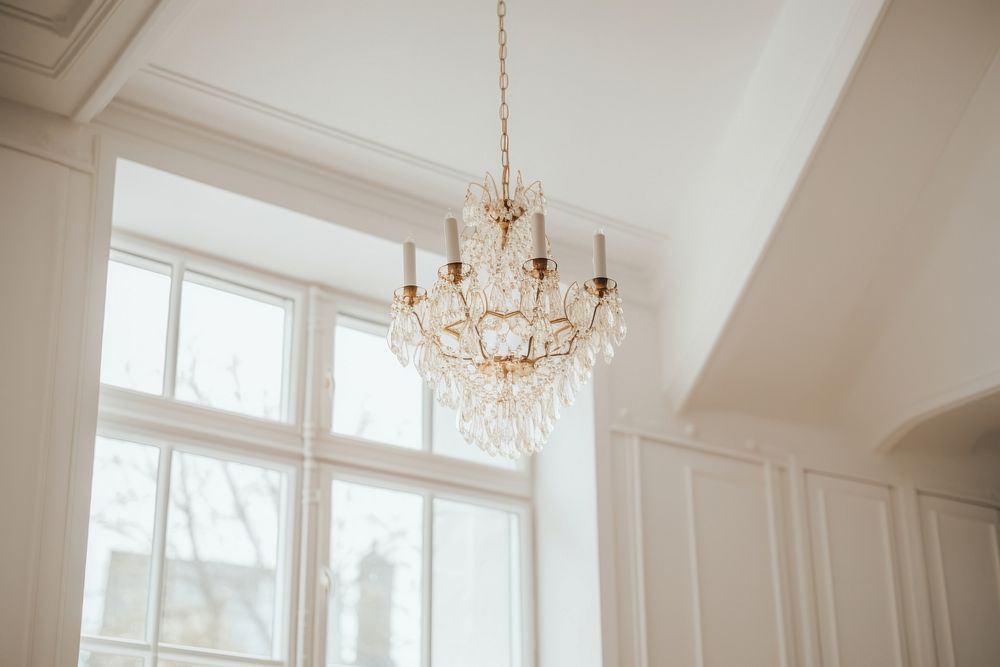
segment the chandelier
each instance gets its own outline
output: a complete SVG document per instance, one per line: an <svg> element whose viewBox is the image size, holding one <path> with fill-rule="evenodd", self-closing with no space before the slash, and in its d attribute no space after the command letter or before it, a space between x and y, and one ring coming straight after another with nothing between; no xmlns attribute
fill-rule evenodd
<svg viewBox="0 0 1000 667"><path fill-rule="evenodd" d="M393 294L387 344L403 366L413 362L440 404L457 410L457 426L464 439L490 454L514 458L541 450L559 416L560 405L569 406L590 375L599 354L608 364L627 333L616 282L607 277L604 231L594 233L594 277L581 285L575 282L561 295L560 275L545 233L545 198L539 181L524 186L519 172L511 192L507 124L508 119L506 58L505 1L497 4L502 175L499 189L490 175L468 187L462 213L465 226L460 239L457 219L449 216L445 221L446 260L429 292L416 284L414 241L403 243L403 286Z"/></svg>

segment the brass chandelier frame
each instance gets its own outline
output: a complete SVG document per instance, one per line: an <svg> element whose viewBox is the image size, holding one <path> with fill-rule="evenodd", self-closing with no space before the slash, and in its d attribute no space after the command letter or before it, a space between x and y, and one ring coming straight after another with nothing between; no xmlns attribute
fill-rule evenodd
<svg viewBox="0 0 1000 667"><path fill-rule="evenodd" d="M533 367L539 359L567 356L573 353L582 328L575 326L566 315L568 297L579 285L574 282L563 295L563 316L550 320L553 341L560 341L553 352L548 342L543 354L535 354L535 336L529 337L526 354L488 355L484 346L481 326L488 317L503 320L519 317L529 324L533 319L522 310L500 311L490 307L486 293L478 296L483 299L483 312L473 324L482 360L449 351L448 346L441 346L441 354L451 359L473 363L483 371L494 368L499 375L517 373L519 366L527 365ZM482 189L482 204L487 215L501 229L501 248L506 248L510 226L527 213L527 208L516 205L510 196L510 174L507 91L509 80L506 69L507 33L505 28L506 0L497 0L500 107L499 108L501 161L501 199L497 200L485 183L471 183L467 191L467 200L472 196L473 187ZM522 268L530 278L536 281L535 298L540 298L544 279L554 274L558 267L555 261L547 258L535 258L525 262ZM585 282L584 288L598 300L591 314L590 322L582 331L592 330L604 298L617 288L616 282L603 276ZM415 284L398 289L394 297L412 309L421 332L425 337L429 334L416 308L428 298L427 291ZM461 262L453 262L441 266L437 276L457 287L474 272L473 266ZM469 319L460 319L440 327L440 332L458 340L460 336L458 328L467 325ZM533 194L532 200L544 200L540 181L534 181L522 191ZM472 310L463 290L457 288L467 318ZM561 340L570 330L573 334L565 340Z"/></svg>

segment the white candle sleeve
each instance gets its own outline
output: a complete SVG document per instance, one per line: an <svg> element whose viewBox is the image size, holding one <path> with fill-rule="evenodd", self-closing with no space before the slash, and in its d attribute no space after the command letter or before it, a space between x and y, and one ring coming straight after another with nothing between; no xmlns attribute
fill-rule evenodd
<svg viewBox="0 0 1000 667"><path fill-rule="evenodd" d="M545 230L545 216L541 213L535 213L532 217L532 234L533 248L532 259L539 258L548 258Z"/></svg>
<svg viewBox="0 0 1000 667"><path fill-rule="evenodd" d="M414 241L408 240L403 243L403 286L412 286L416 285L416 247Z"/></svg>
<svg viewBox="0 0 1000 667"><path fill-rule="evenodd" d="M594 232L593 247L593 255L594 277L599 278L607 278L606 241L603 230L598 230Z"/></svg>
<svg viewBox="0 0 1000 667"><path fill-rule="evenodd" d="M461 262L459 238L459 231L457 218L452 217L445 218L445 235L446 257L446 261L448 264Z"/></svg>

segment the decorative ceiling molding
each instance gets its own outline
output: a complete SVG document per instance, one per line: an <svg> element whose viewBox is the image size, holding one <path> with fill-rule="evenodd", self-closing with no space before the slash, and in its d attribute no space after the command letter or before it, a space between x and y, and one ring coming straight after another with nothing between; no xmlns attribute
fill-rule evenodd
<svg viewBox="0 0 1000 667"><path fill-rule="evenodd" d="M864 434L864 441L874 453L885 454L894 448L919 426L951 412L960 410L964 407L973 405L978 401L996 396L1000 390L1000 369L992 369L975 378L938 391L935 395L905 406L887 409L886 413L859 431ZM964 447L970 451L975 442L952 442L944 443L953 448ZM989 421L992 426L998 422L994 415Z"/></svg>
<svg viewBox="0 0 1000 667"><path fill-rule="evenodd" d="M256 144L244 138L227 135L128 101L116 100L94 121L108 140L123 141L123 154L128 159L323 220L387 239L397 240L412 237L421 248L439 248L442 242L440 219L444 204L365 179L355 173L338 170L285 153L274 147ZM574 246L552 237L560 246L560 269L566 268L567 275L585 275L590 269L591 249ZM637 286L647 284L640 264L625 256L613 269L622 285ZM649 291L637 289L627 302L628 309L649 308Z"/></svg>
<svg viewBox="0 0 1000 667"><path fill-rule="evenodd" d="M68 11L53 15L32 11L14 3L6 2L0 2L0 14L8 16L24 22L33 24L45 29L61 37L67 37L72 33L83 14L93 4L94 0L83 0L73 4Z"/></svg>
<svg viewBox="0 0 1000 667"><path fill-rule="evenodd" d="M470 182L479 182L483 175L461 170L376 142L341 129L291 112L155 64L150 64L140 69L140 74L148 75L173 86L178 86L247 110L273 120L300 128L332 140L454 182L463 186ZM551 209L625 235L644 243L658 244L668 239L666 234L649 230L643 227L546 195L547 206Z"/></svg>
<svg viewBox="0 0 1000 667"><path fill-rule="evenodd" d="M22 9L9 3L0 3L0 13L23 24L24 31L19 40L7 39L4 47L0 48L0 61L52 78L59 78L74 64L83 50L100 31L121 4L123 0L88 0L77 3L71 12L59 17L49 17ZM44 49L46 57L29 52L39 50L39 44Z"/></svg>

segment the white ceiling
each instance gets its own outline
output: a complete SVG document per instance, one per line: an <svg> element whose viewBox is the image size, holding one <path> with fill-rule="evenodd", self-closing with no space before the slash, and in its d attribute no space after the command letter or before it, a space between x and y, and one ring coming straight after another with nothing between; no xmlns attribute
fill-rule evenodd
<svg viewBox="0 0 1000 667"><path fill-rule="evenodd" d="M891 5L780 220L686 403L693 409L740 412L849 430L851 438L869 447L890 447L918 421L1000 386L1000 302L995 298L1000 280L1000 192L997 188L1000 164L1000 5L970 0L941 3ZM953 427L952 441L959 443L968 433ZM936 434L944 440L944 428L956 422L942 419ZM1000 426L1000 413L993 414L993 426Z"/></svg>
<svg viewBox="0 0 1000 667"><path fill-rule="evenodd" d="M979 450L1000 449L1000 392L994 392L927 418L902 436L896 446L901 451L919 451L963 455Z"/></svg>
<svg viewBox="0 0 1000 667"><path fill-rule="evenodd" d="M781 4L779 0L671 0L667 2L584 3L563 0L535 3L513 0L508 6L511 162L530 179L541 178L551 198L651 231L666 232L703 170L746 87ZM371 148L339 166L381 181L379 162L387 155L428 168L477 177L499 165L496 18L491 1L443 0L422 3L309 1L290 6L267 0L217 1L194 5L155 52L145 73L203 88L262 111L262 124L277 113L287 121L301 121ZM149 105L152 99L140 82L124 88L121 98ZM458 200L463 190L450 186L431 197ZM405 189L420 181L408 177L396 185Z"/></svg>

